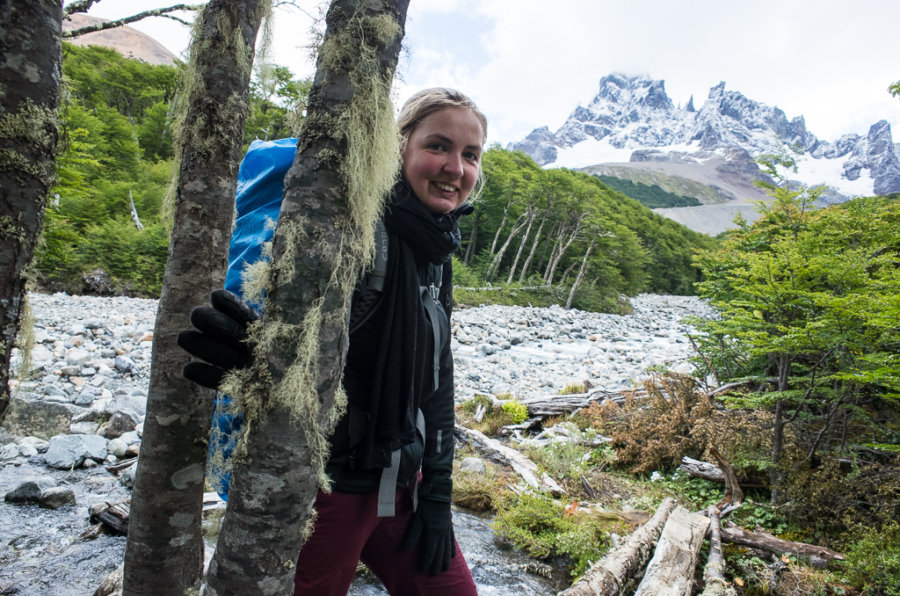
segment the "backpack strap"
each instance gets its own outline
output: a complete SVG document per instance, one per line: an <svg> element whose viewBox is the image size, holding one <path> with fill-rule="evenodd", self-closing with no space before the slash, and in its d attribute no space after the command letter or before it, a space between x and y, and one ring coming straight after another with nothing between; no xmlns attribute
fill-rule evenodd
<svg viewBox="0 0 900 596"><path fill-rule="evenodd" d="M367 322L381 304L385 283L389 250L389 237L382 220L377 220L374 232L375 248L375 261L372 270L367 273L357 288L352 300L349 327L349 333L353 333Z"/></svg>
<svg viewBox="0 0 900 596"><path fill-rule="evenodd" d="M437 390L439 386L440 358L441 347L442 341L439 314L438 314L440 291L442 280L443 265L432 265L429 271L429 285L423 285L419 287L422 293L422 302L428 314L432 326L434 347L433 352L433 363L434 389Z"/></svg>
<svg viewBox="0 0 900 596"><path fill-rule="evenodd" d="M393 517L395 513L395 500L401 455L401 449L398 448L391 453L391 466L383 470L379 485L378 494L377 517ZM421 436L424 444L425 438L425 418L420 408L416 417L416 430ZM413 510L417 509L418 499L418 480L416 480L413 492Z"/></svg>

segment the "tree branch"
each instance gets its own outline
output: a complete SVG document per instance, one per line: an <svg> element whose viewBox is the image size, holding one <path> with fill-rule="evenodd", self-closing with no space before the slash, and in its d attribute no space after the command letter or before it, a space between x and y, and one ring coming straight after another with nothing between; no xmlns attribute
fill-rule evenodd
<svg viewBox="0 0 900 596"><path fill-rule="evenodd" d="M196 11L201 9L205 5L201 4L180 4L169 7L149 10L127 17L112 21L107 21L71 30L62 32L62 38L73 38L90 33L115 28L150 17L159 16L168 16L167 13L178 11ZM67 7L67 16L75 12L85 12L94 3L99 0L83 0ZM169 17L179 21L184 22L174 17Z"/></svg>

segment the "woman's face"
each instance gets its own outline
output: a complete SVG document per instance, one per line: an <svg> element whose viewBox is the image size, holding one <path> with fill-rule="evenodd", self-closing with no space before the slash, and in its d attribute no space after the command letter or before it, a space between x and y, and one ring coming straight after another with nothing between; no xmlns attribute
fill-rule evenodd
<svg viewBox="0 0 900 596"><path fill-rule="evenodd" d="M472 111L462 108L446 108L427 116L420 121L410 136L403 154L403 172L413 191L422 203L434 214L448 213L464 202L474 187L478 175L484 135L480 121Z"/></svg>

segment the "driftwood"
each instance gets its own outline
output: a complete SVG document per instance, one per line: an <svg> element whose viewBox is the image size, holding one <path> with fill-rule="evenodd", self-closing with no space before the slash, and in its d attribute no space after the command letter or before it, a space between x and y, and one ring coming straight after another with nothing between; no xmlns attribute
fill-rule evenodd
<svg viewBox="0 0 900 596"><path fill-rule="evenodd" d="M719 467L712 463L694 459L686 456L682 458L678 470L687 474L692 477L705 479L714 482L725 483L725 476L723 472Z"/></svg>
<svg viewBox="0 0 900 596"><path fill-rule="evenodd" d="M592 403L602 403L606 401L611 401L620 405L625 402L627 395L634 394L638 396L647 393L642 390L638 390L626 392L614 392L599 390L593 390L586 393L559 395L527 399L522 402L527 406L529 415L533 417L546 417L567 415L575 411L588 406Z"/></svg>
<svg viewBox="0 0 900 596"><path fill-rule="evenodd" d="M715 447L710 447L710 453L715 460L720 470L724 474L726 487L724 497L716 506L717 514L722 517L741 506L743 498L743 492L731 465L718 451Z"/></svg>
<svg viewBox="0 0 900 596"><path fill-rule="evenodd" d="M467 441L472 443L489 458L509 466L522 477L529 486L549 490L553 495L558 496L567 492L548 475L539 472L536 464L520 453L496 440L491 438L476 430L467 428L457 424L455 428L457 434Z"/></svg>
<svg viewBox="0 0 900 596"><path fill-rule="evenodd" d="M822 546L783 540L765 532L757 531L749 531L732 524L721 529L722 541L725 542L758 549L778 554L791 554L810 558L814 564L823 564L832 559L843 560L843 555Z"/></svg>
<svg viewBox="0 0 900 596"><path fill-rule="evenodd" d="M655 543L659 537L664 525L675 505L674 499L666 499L659 507L651 519L629 535L625 542L591 566L584 576L569 588L560 593L559 596L614 596L619 594L633 575L644 566L650 558Z"/></svg>
<svg viewBox="0 0 900 596"><path fill-rule="evenodd" d="M722 548L721 529L719 511L715 506L711 506L707 513L710 523L709 527L710 543L709 553L704 571L704 589L700 596L735 596L735 590L725 579L724 575L725 567L725 562Z"/></svg>
<svg viewBox="0 0 900 596"><path fill-rule="evenodd" d="M100 526L94 530L104 529L118 535L127 535L130 512L130 501L122 501L124 502L114 503L105 502L95 504L89 508L89 517L91 522ZM93 536L87 536L87 531L83 537L95 537Z"/></svg>
<svg viewBox="0 0 900 596"><path fill-rule="evenodd" d="M635 596L690 596L692 589L694 571L709 523L709 519L698 513L692 513L679 505L672 513L666 522L656 547L654 555L648 564L643 578L635 592Z"/></svg>

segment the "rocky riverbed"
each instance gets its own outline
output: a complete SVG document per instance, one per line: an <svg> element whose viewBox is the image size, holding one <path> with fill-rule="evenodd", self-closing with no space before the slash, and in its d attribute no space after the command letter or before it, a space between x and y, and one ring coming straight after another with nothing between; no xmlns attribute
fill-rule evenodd
<svg viewBox="0 0 900 596"><path fill-rule="evenodd" d="M30 297L34 314L34 344L29 378L14 385L14 401L0 434L0 569L0 594L73 596L92 593L104 576L121 562L125 538L106 536L87 541L79 536L90 527L87 510L94 503L126 499L132 471L126 468L115 476L106 468L133 457L139 448L149 375L156 300L35 294ZM709 308L695 297L644 295L632 299L633 314L622 316L543 308L484 306L456 311L453 324L457 401L479 394L507 394L525 399L556 394L569 385L588 383L593 387L612 391L629 387L652 367L662 365L687 372L691 353L683 317L710 314ZM488 521L459 511L456 516L457 533L481 594L549 594L553 590L542 577L522 572L529 564L519 555L493 547ZM357 582L350 594L384 594L378 587ZM21 355L14 353L14 362L20 365Z"/></svg>

